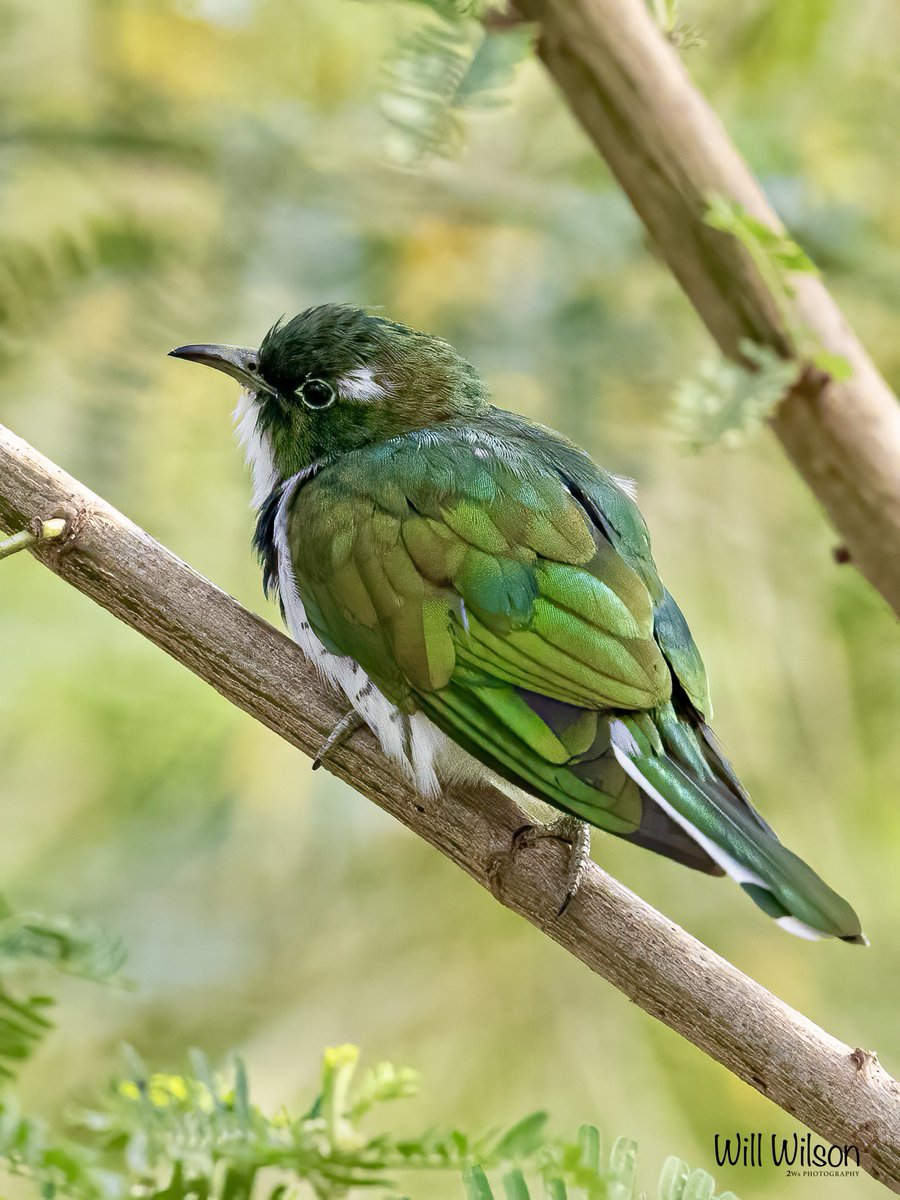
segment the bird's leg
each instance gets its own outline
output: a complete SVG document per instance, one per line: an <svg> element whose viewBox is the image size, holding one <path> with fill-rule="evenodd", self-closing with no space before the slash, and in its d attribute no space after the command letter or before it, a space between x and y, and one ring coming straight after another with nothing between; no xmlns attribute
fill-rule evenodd
<svg viewBox="0 0 900 1200"><path fill-rule="evenodd" d="M319 749L313 762L311 769L315 770L321 767L326 757L338 746L346 742L354 732L365 724L364 720L355 709L352 709L340 719Z"/></svg>
<svg viewBox="0 0 900 1200"><path fill-rule="evenodd" d="M556 916L562 916L579 889L590 857L591 835L591 826L586 822L568 814L564 814L556 819L545 824L531 824L521 827L513 836L513 853L523 847L534 845L537 841L550 838L564 842L570 847L566 876L566 894Z"/></svg>

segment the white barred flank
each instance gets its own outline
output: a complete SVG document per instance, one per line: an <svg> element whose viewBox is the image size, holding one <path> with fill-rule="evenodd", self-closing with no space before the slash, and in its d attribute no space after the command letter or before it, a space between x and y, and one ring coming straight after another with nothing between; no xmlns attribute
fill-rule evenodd
<svg viewBox="0 0 900 1200"><path fill-rule="evenodd" d="M403 714L379 690L360 666L351 658L329 652L311 628L292 567L287 532L289 508L297 488L309 474L304 470L285 483L275 516L274 529L278 587L289 632L324 680L340 689L378 739L384 753L399 764L423 796L432 797L439 794L438 763L444 778L486 774L481 765L456 746L421 713ZM254 506L259 508L276 485L278 477L269 440L258 428L255 393L244 391L235 413L236 431L252 473ZM366 380L356 380L362 387Z"/></svg>

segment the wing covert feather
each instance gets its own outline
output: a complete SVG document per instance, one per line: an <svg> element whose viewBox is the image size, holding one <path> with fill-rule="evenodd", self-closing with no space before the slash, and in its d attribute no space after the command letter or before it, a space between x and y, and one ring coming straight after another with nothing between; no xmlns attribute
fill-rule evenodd
<svg viewBox="0 0 900 1200"><path fill-rule="evenodd" d="M320 473L299 491L289 516L289 540L301 595L309 589L329 641L342 645L376 679L400 672L415 693L443 688L457 669L475 670L498 685L521 686L567 702L593 708L647 708L666 701L670 692L670 670L653 635L653 600L640 577L597 530L557 474L528 466L522 455L483 459L466 444L459 448L453 486L435 483L443 474L421 470L429 448L421 445L415 471L403 453L391 464L367 462L365 451L348 455ZM371 635L361 639L353 636L353 625L363 626ZM387 484L379 477L389 464L393 469Z"/></svg>
<svg viewBox="0 0 900 1200"><path fill-rule="evenodd" d="M584 456L558 439L537 455L533 443L498 437L485 430L453 426L411 434L340 457L298 488L288 514L288 538L297 584L313 629L329 648L354 658L387 696L406 712L419 708L460 745L509 780L594 824L705 870L716 870L710 858L654 805L648 803L614 758L605 712L657 710L671 699L673 673L697 707L706 679L683 618L655 574L644 524L632 500Z"/></svg>

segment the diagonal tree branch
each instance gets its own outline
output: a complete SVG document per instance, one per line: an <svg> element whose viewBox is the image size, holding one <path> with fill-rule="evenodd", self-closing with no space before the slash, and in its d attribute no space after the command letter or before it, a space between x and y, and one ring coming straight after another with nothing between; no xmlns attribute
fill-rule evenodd
<svg viewBox="0 0 900 1200"><path fill-rule="evenodd" d="M796 276L794 298L776 296L740 240L710 227L704 219L713 195L737 201L749 214L776 230L783 229L753 175L654 21L644 0L514 0L516 11L539 26L538 51L574 113L609 165L672 271L725 355L739 359L739 344L744 337L803 363L793 341L801 329L827 350L846 359L853 373L842 383L809 366L770 422L786 450L842 537L850 558L900 615L900 406L817 276Z"/></svg>
<svg viewBox="0 0 900 1200"><path fill-rule="evenodd" d="M900 1088L870 1053L852 1048L826 1033L650 907L594 864L563 918L555 915L566 884L563 847L548 840L514 856L509 853L513 833L529 820L510 798L495 789L449 790L438 805L426 804L379 753L370 735L361 733L327 760L328 768L433 845L500 900L601 975L631 999L833 1144L857 1146L862 1168L900 1194ZM342 714L337 696L323 687L295 644L189 568L137 526L0 425L0 528L12 532L60 515L68 521L65 535L31 550L50 569L169 653L231 701L311 757Z"/></svg>

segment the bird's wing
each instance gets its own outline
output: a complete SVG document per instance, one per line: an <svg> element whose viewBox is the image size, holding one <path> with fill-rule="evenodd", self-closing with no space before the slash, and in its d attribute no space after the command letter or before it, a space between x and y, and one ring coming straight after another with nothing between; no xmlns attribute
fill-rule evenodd
<svg viewBox="0 0 900 1200"><path fill-rule="evenodd" d="M546 697L592 709L646 709L664 702L671 693L670 667L654 635L655 607L664 594L657 580L641 576L596 524L556 470L535 465L521 448L467 429L414 434L343 456L299 490L289 516L288 535L297 581L317 633L359 661L376 679L401 678L416 695L438 691L456 677L532 688Z"/></svg>
<svg viewBox="0 0 900 1200"><path fill-rule="evenodd" d="M390 698L406 710L421 708L447 734L482 761L527 790L606 829L705 869L715 869L701 849L642 794L614 758L604 712L653 710L671 697L671 667L654 631L666 595L655 574L643 524L632 501L594 466L597 482L589 494L552 459L548 463L530 447L480 429L453 428L410 435L344 456L299 489L289 514L288 537L298 586L314 631L330 649L355 658ZM602 502L616 528L594 518Z"/></svg>
<svg viewBox="0 0 900 1200"><path fill-rule="evenodd" d="M709 707L705 671L682 616L656 575L643 522L633 502L612 480L561 439L453 426L409 435L343 456L295 491L286 529L299 591L316 634L332 649L355 658L390 699L408 711L421 710L445 733L493 770L546 801L602 828L703 871L731 874L764 911L802 934L862 939L856 914L809 867L789 852L754 811L702 720Z"/></svg>

